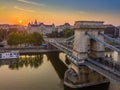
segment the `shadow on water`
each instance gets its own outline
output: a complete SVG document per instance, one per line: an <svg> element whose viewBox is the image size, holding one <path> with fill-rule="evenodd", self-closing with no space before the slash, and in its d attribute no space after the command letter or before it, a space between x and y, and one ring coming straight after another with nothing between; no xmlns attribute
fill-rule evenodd
<svg viewBox="0 0 120 90"><path fill-rule="evenodd" d="M48 53L50 54L46 54L48 58L48 61L49 59L56 72L61 80L62 85L64 81L64 76L66 71L68 68L62 61L59 56L60 53ZM76 88L78 89L67 87L69 86L63 85L64 90L108 90L108 84L103 84L105 85L96 85L82 88ZM94 77L96 78L93 77L95 76L92 76L93 80L97 81L95 79L95 78L98 79L99 78L103 79L102 76L96 73L93 71L92 70L93 73L92 72L90 76L93 74L93 75L95 74L96 75L97 74L98 78ZM70 63L67 57L65 57L65 62L68 66ZM87 69L90 71L91 71L91 69ZM81 78L83 79L82 76ZM88 79L87 77L86 79ZM85 78L85 75L84 76Z"/></svg>
<svg viewBox="0 0 120 90"><path fill-rule="evenodd" d="M48 58L48 61L49 59L56 72L61 80L65 79L64 78L64 74L67 69L68 69L66 65L65 67L65 64L60 60L59 55L61 53L48 53L50 54L46 54Z"/></svg>
<svg viewBox="0 0 120 90"><path fill-rule="evenodd" d="M71 88L64 85L63 84L64 79L64 75L67 69L68 69L67 67L60 58L59 55L61 53L46 53L46 55L48 59L51 63L55 70L61 81L60 84L62 84L62 88L65 90L107 90L107 86L106 88L107 85L104 84L104 85L97 86L93 88L91 85L88 89L88 87L76 89ZM19 59L20 60L3 60L5 61L1 60L3 61L0 60L0 66L4 65L8 65L11 70L19 70L20 68L27 67L36 68L40 67L43 63L43 55L45 54L36 54L34 55L21 55ZM89 77L95 78L95 72L91 71L94 72L90 74ZM68 64L70 64L68 58L67 60L67 56L65 59L65 63ZM88 76L89 75L86 76L87 78L84 80L89 81L91 80L88 80Z"/></svg>
<svg viewBox="0 0 120 90"><path fill-rule="evenodd" d="M0 60L0 64L1 66L4 65L8 65L10 69L15 70L17 70L21 68L30 66L32 68L37 68L41 66L43 62L43 54L38 54L40 55L21 55L18 60Z"/></svg>
<svg viewBox="0 0 120 90"><path fill-rule="evenodd" d="M67 87L68 86L64 86L64 90L108 90L108 85L106 84L98 86L97 85L93 87L94 86L89 86L89 88L87 87L75 89Z"/></svg>

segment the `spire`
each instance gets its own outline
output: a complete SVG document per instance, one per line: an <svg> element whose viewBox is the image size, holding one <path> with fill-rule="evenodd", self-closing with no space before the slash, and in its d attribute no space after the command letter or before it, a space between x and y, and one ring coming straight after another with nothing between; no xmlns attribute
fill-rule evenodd
<svg viewBox="0 0 120 90"><path fill-rule="evenodd" d="M28 24L29 25L31 25L30 21Z"/></svg>
<svg viewBox="0 0 120 90"><path fill-rule="evenodd" d="M34 24L38 25L37 24L37 21L36 18Z"/></svg>

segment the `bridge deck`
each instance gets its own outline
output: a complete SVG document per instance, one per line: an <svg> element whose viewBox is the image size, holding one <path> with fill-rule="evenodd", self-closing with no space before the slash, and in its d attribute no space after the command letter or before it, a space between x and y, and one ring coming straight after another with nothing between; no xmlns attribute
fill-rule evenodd
<svg viewBox="0 0 120 90"><path fill-rule="evenodd" d="M113 63L115 62L109 61L110 62L106 61L103 63L95 61L96 60L91 60L89 59L85 60L81 60L77 57L72 54L73 50L74 52L73 48L68 47L68 45L65 46L65 45L64 41L62 45L62 42L49 42L49 43L62 51L66 53L72 64L73 62L78 68L80 64L81 65L85 65L99 73L110 79L119 83L120 83L120 69L119 70L117 66L116 68L114 64ZM88 36L98 42L101 43L107 47L112 49L115 50L120 53L120 49L117 48L105 42L100 40L93 36L88 33L87 34ZM109 63L107 64L103 64L105 63ZM120 65L118 66L120 67Z"/></svg>
<svg viewBox="0 0 120 90"><path fill-rule="evenodd" d="M94 63L89 61L85 61L85 65L99 73L103 75L111 80L115 81L119 83L120 83L120 75L119 77L120 73L118 72L116 72L107 67L104 66L99 64L99 63L94 62ZM113 72L114 72L114 73L113 74Z"/></svg>

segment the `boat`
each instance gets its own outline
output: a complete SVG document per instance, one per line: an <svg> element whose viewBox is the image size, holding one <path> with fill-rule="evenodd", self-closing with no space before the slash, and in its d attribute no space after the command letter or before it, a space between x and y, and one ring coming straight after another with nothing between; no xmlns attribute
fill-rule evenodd
<svg viewBox="0 0 120 90"><path fill-rule="evenodd" d="M8 52L4 52L0 53L0 60L11 59L18 59L19 57L19 51L12 51Z"/></svg>
<svg viewBox="0 0 120 90"><path fill-rule="evenodd" d="M90 76L88 76L88 74L84 72L84 75L80 74L82 75L80 76L71 68L70 68L65 72L64 79L64 84L65 88L68 88L64 90L69 90L73 89L74 90L74 89L85 90L107 90L109 87L110 81L106 78L104 76L100 76L99 78L95 79L97 80L95 81L96 80L90 81L89 77L90 78ZM102 89L99 87L104 87ZM99 80L100 77L101 79L103 80ZM104 78L101 78L102 77Z"/></svg>

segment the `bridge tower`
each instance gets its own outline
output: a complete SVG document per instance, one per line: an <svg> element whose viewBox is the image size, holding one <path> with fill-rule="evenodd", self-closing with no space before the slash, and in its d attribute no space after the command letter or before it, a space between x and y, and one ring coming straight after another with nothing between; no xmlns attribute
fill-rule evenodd
<svg viewBox="0 0 120 90"><path fill-rule="evenodd" d="M89 57L97 58L105 56L104 55L104 45L101 44L95 41L89 37L86 33L88 33L100 40L104 41L104 37L103 37L97 33L101 32L104 33L104 25L102 21L76 21L75 24L74 28L75 28L74 32L75 32L74 38L73 55L77 56L79 59L85 59Z"/></svg>

